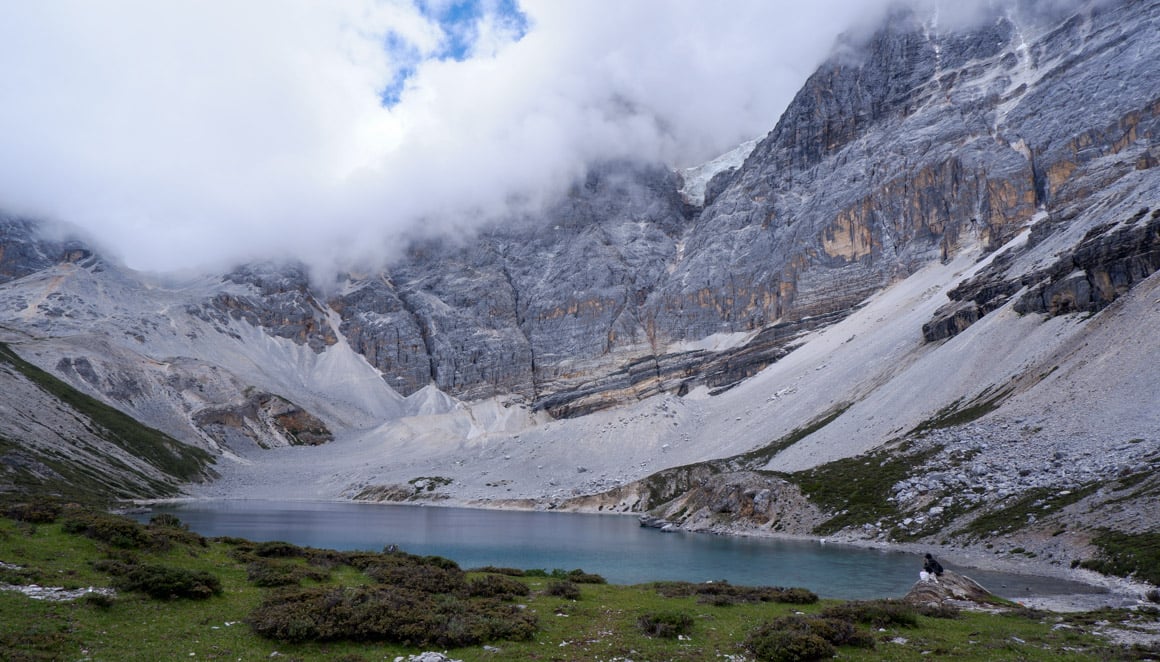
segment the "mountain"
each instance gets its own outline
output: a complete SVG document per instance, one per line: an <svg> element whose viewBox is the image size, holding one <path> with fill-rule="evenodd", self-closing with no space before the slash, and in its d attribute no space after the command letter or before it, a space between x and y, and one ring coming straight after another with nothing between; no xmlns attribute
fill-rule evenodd
<svg viewBox="0 0 1160 662"><path fill-rule="evenodd" d="M165 434L218 456L219 480L194 489L204 495L444 499L501 506L644 511L686 528L831 532L881 539L1009 540L1002 549L1040 549L1061 561L1082 553L1101 527L1135 533L1156 529L1145 515L1160 493L1153 472L1160 459L1160 380L1155 371L1160 222L1160 68L1160 1L1086 3L1073 13L1024 3L969 26L942 27L927 15L899 8L877 30L846 38L806 83L768 135L705 167L679 173L656 164L621 161L592 164L586 177L540 214L496 221L465 240L417 240L392 264L317 284L295 263L250 264L223 274L184 278L135 273L24 218L0 220L0 338L24 360Z"/></svg>

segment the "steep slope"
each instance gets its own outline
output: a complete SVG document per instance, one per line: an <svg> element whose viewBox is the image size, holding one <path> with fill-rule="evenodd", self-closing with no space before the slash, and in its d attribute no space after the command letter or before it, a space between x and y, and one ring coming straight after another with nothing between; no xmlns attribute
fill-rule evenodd
<svg viewBox="0 0 1160 662"><path fill-rule="evenodd" d="M0 381L4 395L0 420L0 496L52 493L70 498L163 497L178 495L181 484L214 478L209 454L140 424L124 414L76 390L19 358L5 345L0 342Z"/></svg>

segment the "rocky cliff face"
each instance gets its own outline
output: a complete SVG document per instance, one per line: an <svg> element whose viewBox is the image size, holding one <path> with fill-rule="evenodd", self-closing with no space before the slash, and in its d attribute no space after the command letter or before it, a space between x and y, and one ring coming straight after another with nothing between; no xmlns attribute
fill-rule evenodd
<svg viewBox="0 0 1160 662"><path fill-rule="evenodd" d="M519 393L562 415L697 383L722 353L688 354L673 349L718 333L753 334L744 352L727 351L728 361L747 365L714 385L729 384L775 360L786 344L759 331L812 318L839 319L863 299L932 260L945 259L968 244L999 247L1032 221L1039 209L1076 216L1091 205L1090 192L1105 190L1124 174L1101 157L1130 152L1141 170L1154 162L1157 74L1137 69L1154 47L1148 35L1156 20L1154 3L1135 2L1087 11L1054 26L1033 14L1012 12L965 32L941 33L914 13L900 12L864 43L849 43L808 81L771 133L759 143L742 166L716 182L704 210L682 207L673 178L664 171L623 164L600 167L562 203L528 226L493 228L466 248L424 247L372 282L358 283L350 301L340 300L345 332L406 393L431 380L442 389L469 399L499 393ZM958 329L979 310L952 316Z"/></svg>

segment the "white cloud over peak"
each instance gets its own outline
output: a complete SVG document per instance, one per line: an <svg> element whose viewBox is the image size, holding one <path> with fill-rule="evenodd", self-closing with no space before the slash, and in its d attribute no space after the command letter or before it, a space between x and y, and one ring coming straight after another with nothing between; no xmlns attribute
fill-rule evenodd
<svg viewBox="0 0 1160 662"><path fill-rule="evenodd" d="M503 212L513 199L532 200L563 187L593 159L638 156L681 166L696 164L770 130L798 87L829 51L837 34L876 9L856 0L793 3L768 0L595 2L584 0L525 0L513 14L511 0L412 2L405 0L266 0L185 2L60 0L9 4L0 14L0 210L52 218L82 226L133 267L158 270L219 265L237 260L290 255L321 265L389 256L415 228L454 230Z"/></svg>

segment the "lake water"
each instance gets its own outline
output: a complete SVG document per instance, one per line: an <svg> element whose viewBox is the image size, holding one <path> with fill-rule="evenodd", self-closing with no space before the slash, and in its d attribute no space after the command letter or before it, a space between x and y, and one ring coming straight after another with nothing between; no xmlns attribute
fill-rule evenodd
<svg viewBox="0 0 1160 662"><path fill-rule="evenodd" d="M272 502L246 500L199 502L162 507L136 517L143 522L158 512L171 512L202 535L243 537L255 541L280 540L304 546L344 550L381 550L392 543L408 553L449 557L466 569L488 565L526 569L579 569L600 574L614 584L633 584L661 580L703 581L726 580L734 584L805 587L824 597L859 599L902 596L915 583L922 563L919 555L805 541L736 537L678 532L668 533L640 527L636 518L625 516L364 504L344 502ZM1096 592L1084 584L1047 578L970 570L965 573L1003 597Z"/></svg>

